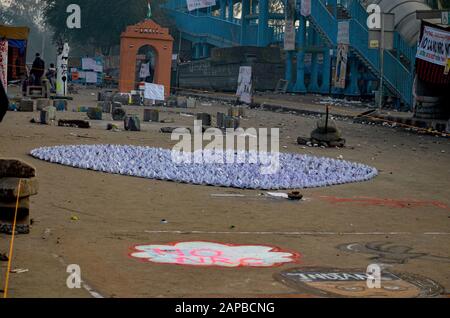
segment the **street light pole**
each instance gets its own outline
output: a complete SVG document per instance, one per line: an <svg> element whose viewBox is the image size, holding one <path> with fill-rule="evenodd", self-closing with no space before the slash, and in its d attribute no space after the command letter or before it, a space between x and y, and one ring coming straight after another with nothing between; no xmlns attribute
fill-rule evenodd
<svg viewBox="0 0 450 318"><path fill-rule="evenodd" d="M383 14L381 14L381 29L380 60L380 77L379 98L379 109L380 111L383 107L383 102L384 100L383 95L384 77L384 61L385 41L385 18Z"/></svg>

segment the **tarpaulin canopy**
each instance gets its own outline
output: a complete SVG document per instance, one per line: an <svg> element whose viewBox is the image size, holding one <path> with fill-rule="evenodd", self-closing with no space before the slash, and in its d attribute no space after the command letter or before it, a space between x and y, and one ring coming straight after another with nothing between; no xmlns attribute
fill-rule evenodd
<svg viewBox="0 0 450 318"><path fill-rule="evenodd" d="M27 40L29 35L30 29L27 27L14 27L3 25L0 24L0 39L5 38L9 40Z"/></svg>
<svg viewBox="0 0 450 318"><path fill-rule="evenodd" d="M20 54L24 54L27 46L27 41L23 40L8 40L9 47L15 48L19 49Z"/></svg>

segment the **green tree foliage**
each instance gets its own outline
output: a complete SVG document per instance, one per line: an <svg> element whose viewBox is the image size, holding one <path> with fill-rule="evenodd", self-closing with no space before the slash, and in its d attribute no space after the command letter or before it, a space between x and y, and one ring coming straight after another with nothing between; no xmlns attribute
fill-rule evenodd
<svg viewBox="0 0 450 318"><path fill-rule="evenodd" d="M44 0L46 4L44 11L44 17L47 24L51 26L54 32L54 42L68 41L76 45L83 46L89 46L99 48L104 55L109 55L111 48L120 43L120 35L126 28L129 25L135 24L145 19L148 11L148 0L74 0ZM66 25L66 21L69 14L65 11L70 4L78 4L81 9L81 29L68 29ZM162 15L160 5L164 0L151 0L153 14L152 17L157 21Z"/></svg>
<svg viewBox="0 0 450 318"><path fill-rule="evenodd" d="M43 23L43 14L44 0L16 0L8 2L8 3L0 1L0 24L3 24L15 26L27 26L30 30L30 35L28 43L28 61L32 61L36 52L40 52L44 56L51 59L55 56L55 51L53 47L49 45L50 41L50 35ZM43 53L42 51L43 47L45 47Z"/></svg>

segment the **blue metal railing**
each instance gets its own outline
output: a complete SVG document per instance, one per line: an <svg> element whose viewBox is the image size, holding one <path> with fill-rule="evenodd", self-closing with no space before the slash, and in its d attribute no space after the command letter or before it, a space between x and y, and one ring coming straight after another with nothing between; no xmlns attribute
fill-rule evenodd
<svg viewBox="0 0 450 318"><path fill-rule="evenodd" d="M384 68L385 80L390 84L390 88L397 92L406 104L412 105L413 100L412 93L413 81L412 62L415 56L415 49L409 46L403 38L396 32L394 46L396 49L396 56L387 50L384 55L385 63ZM379 50L368 49L368 38L369 30L367 24L368 14L360 2L356 0L346 0L349 7L347 7L352 17L352 21L350 29L351 37L351 45L362 54L380 75L380 71ZM405 58L405 63L397 58L401 55Z"/></svg>
<svg viewBox="0 0 450 318"><path fill-rule="evenodd" d="M249 34L246 34L243 42L241 38L241 19L230 18L226 17L224 20L221 16L212 16L210 10L196 10L189 12L187 9L186 0L169 0L164 7L176 21L177 27L184 33L201 38L205 41L215 46L222 47L244 43L246 45L257 45L257 35L254 31L256 25L250 24ZM269 31L268 35L270 43L279 43L283 41L284 37L284 26L276 25L269 27Z"/></svg>
<svg viewBox="0 0 450 318"><path fill-rule="evenodd" d="M405 66L412 65L415 59L416 51L416 46L411 46L396 32L394 36L394 46L397 53L397 57L403 56L407 62ZM365 26L366 30L368 31L367 25L367 21L368 15L365 9L358 0L340 0L345 2L345 6L350 13L352 18L356 20L363 26Z"/></svg>
<svg viewBox="0 0 450 318"><path fill-rule="evenodd" d="M350 46L365 62L369 64L373 72L380 77L380 55L378 50L369 49L368 40L369 31L367 25L367 21L368 15L360 2L356 0L341 0L337 3L346 8L351 17L349 21L350 25ZM411 62L409 67L405 66L397 57L390 52L386 51L384 55L385 59L384 72L384 77L387 87L402 99L405 104L412 105L413 98L412 96L413 76ZM326 7L325 0L316 0L312 2L311 19L313 23L321 29L323 34L333 45L337 45L337 18L332 15ZM408 60L412 61L415 55L414 50L398 35L396 35L396 44L397 55L401 55Z"/></svg>
<svg viewBox="0 0 450 318"><path fill-rule="evenodd" d="M331 14L322 0L315 0L311 2L311 17L312 21L315 25L319 26L323 34L326 38L332 45L336 45L337 41L337 21L335 17Z"/></svg>
<svg viewBox="0 0 450 318"><path fill-rule="evenodd" d="M194 38L201 38L213 45L221 47L241 44L241 20L225 18L221 16L212 16L210 10L196 10L188 13L185 0L169 0L165 6L174 18L180 30ZM395 53L385 51L385 59L384 78L387 87L407 104L412 106L413 64L415 57L415 48L408 45L400 35L396 32L394 41ZM367 25L368 14L359 0L338 0L338 4L346 9L350 16L350 47L371 69L377 76L381 75L379 50L368 49L368 37L369 31ZM327 0L312 0L311 5L311 14L309 18L313 26L330 45L337 46L337 40L338 19L327 7ZM281 25L271 26L270 43L279 43L283 41L285 28ZM257 45L256 25L251 25L251 34L246 35L245 41L247 45Z"/></svg>
<svg viewBox="0 0 450 318"><path fill-rule="evenodd" d="M388 88L397 94L406 104L411 105L412 101L412 88L413 78L411 73L394 55L387 51L385 51L384 56L385 61L384 68L384 78L387 83ZM380 55L378 50L370 49L367 42L368 36L361 36L365 29L355 20L350 20L350 42L353 49L357 50L360 55L369 63L375 73L379 76L381 75L380 66Z"/></svg>

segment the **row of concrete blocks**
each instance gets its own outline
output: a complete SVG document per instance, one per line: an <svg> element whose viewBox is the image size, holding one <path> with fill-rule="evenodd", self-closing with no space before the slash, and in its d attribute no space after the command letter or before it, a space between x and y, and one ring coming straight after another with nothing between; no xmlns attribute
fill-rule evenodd
<svg viewBox="0 0 450 318"><path fill-rule="evenodd" d="M18 202L16 225L16 232L20 234L28 234L30 231L30 197L37 194L39 185L36 176L34 168L27 164L19 160L11 159L0 159L0 233L4 233L11 234L12 232L14 219L16 211L16 203ZM20 182L20 194L19 191L19 180Z"/></svg>
<svg viewBox="0 0 450 318"><path fill-rule="evenodd" d="M156 101L154 104L152 100L144 99L142 102L142 98L140 94L127 94L119 93L109 90L107 90L98 92L98 101L101 102L120 103L123 105L134 105L155 106L162 106L182 108L195 108L197 105L197 99L190 97L179 96L175 97L170 97L165 101Z"/></svg>
<svg viewBox="0 0 450 318"><path fill-rule="evenodd" d="M240 127L240 118L238 117L228 116L224 113L218 112L216 118L216 127L220 129L228 129L226 128L236 129ZM196 115L196 119L202 122L202 126L206 127L211 126L212 126L212 117L210 114L206 113L199 113Z"/></svg>
<svg viewBox="0 0 450 318"><path fill-rule="evenodd" d="M67 111L68 105L68 104L67 100L59 99L52 100L48 99L38 99L34 100L28 99L21 99L19 103L18 104L18 111L25 112L32 112L44 110L46 108L50 106L54 107L58 111Z"/></svg>

